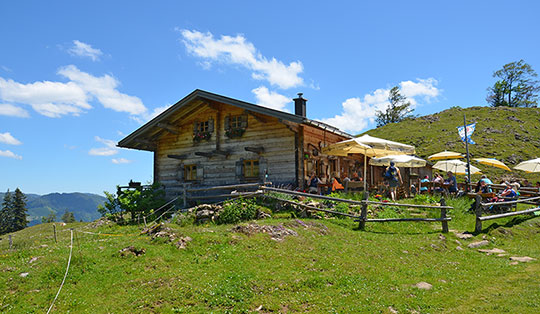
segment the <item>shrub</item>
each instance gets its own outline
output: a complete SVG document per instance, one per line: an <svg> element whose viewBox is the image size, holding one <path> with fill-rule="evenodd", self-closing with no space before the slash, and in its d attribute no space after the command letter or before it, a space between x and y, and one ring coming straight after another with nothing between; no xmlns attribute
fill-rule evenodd
<svg viewBox="0 0 540 314"><path fill-rule="evenodd" d="M223 204L223 209L219 213L219 215L216 220L216 224L230 224L237 223L241 221L251 220L256 218L257 214L257 206L253 200L239 198L239 199L228 201Z"/></svg>

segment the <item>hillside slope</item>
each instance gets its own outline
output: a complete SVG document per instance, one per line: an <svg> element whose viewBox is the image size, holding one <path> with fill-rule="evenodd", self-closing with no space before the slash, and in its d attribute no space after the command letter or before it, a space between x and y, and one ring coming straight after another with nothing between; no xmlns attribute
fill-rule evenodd
<svg viewBox="0 0 540 314"><path fill-rule="evenodd" d="M476 107L467 108L453 107L439 113L412 119L407 119L399 123L395 123L365 132L370 135L413 145L416 147L417 155L424 158L430 155L444 150L448 150L465 153L465 144L461 141L456 128L463 125L463 118L465 114L468 123L476 122L476 130L471 138L477 143L469 146L470 158L495 158L504 162L511 168L521 161L540 157L540 109L536 108ZM540 176L519 171L510 172L472 162L474 166L478 166L483 172L496 178L511 177L520 177L538 181Z"/></svg>
<svg viewBox="0 0 540 314"><path fill-rule="evenodd" d="M88 193L76 193L53 193L44 195L28 194L27 199L28 219L31 225L33 225L41 223L41 218L48 215L53 211L56 215L58 221L65 211L73 212L77 221L81 220L86 221L92 221L100 217L100 215L97 211L97 206L104 203L105 198L99 195ZM0 193L0 199L3 199L5 193Z"/></svg>

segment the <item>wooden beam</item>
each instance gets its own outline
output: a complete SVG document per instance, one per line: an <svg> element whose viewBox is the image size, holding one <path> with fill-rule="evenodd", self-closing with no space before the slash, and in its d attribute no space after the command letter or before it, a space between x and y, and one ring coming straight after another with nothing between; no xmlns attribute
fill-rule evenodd
<svg viewBox="0 0 540 314"><path fill-rule="evenodd" d="M195 152L195 155L200 156L206 157L209 158L213 156L214 154L211 152Z"/></svg>
<svg viewBox="0 0 540 314"><path fill-rule="evenodd" d="M295 133L298 133L299 131L299 124L288 121L287 120L279 119L279 122L283 124L290 130Z"/></svg>
<svg viewBox="0 0 540 314"><path fill-rule="evenodd" d="M265 118L251 111L247 110L245 110L245 114L246 113L250 115L254 118L259 122L263 123L267 123L270 121Z"/></svg>
<svg viewBox="0 0 540 314"><path fill-rule="evenodd" d="M261 154L265 152L264 147L260 146L256 147L245 147L243 148L247 151L253 152L259 154Z"/></svg>
<svg viewBox="0 0 540 314"><path fill-rule="evenodd" d="M167 123L161 122L157 124L157 127L164 129L173 134L177 135L179 134L178 130L179 129L175 126Z"/></svg>
<svg viewBox="0 0 540 314"><path fill-rule="evenodd" d="M231 152L214 150L215 151L207 152L195 152L195 155L201 156L205 157L210 158L217 155L228 157L231 154L229 153Z"/></svg>
<svg viewBox="0 0 540 314"><path fill-rule="evenodd" d="M134 142L138 144L148 145L146 146L150 147L155 148L157 143L154 141L149 140L145 139L134 139Z"/></svg>
<svg viewBox="0 0 540 314"><path fill-rule="evenodd" d="M187 155L180 155L170 154L166 156L169 158L170 158L182 160L186 159L189 156Z"/></svg>

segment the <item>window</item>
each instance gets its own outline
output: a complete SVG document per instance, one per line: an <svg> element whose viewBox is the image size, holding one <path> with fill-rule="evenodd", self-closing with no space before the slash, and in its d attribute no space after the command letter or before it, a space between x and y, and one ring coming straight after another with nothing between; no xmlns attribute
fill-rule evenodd
<svg viewBox="0 0 540 314"><path fill-rule="evenodd" d="M184 168L184 180L187 181L193 181L197 180L197 166L193 164L189 165L185 165Z"/></svg>
<svg viewBox="0 0 540 314"><path fill-rule="evenodd" d="M238 128L242 128L242 116L231 116L230 119L230 128L234 129Z"/></svg>
<svg viewBox="0 0 540 314"><path fill-rule="evenodd" d="M244 177L249 178L255 178L259 176L259 161L257 160L244 160L243 164L244 172Z"/></svg>
<svg viewBox="0 0 540 314"><path fill-rule="evenodd" d="M201 122L197 122L196 129L197 132L209 132L209 121L205 121Z"/></svg>

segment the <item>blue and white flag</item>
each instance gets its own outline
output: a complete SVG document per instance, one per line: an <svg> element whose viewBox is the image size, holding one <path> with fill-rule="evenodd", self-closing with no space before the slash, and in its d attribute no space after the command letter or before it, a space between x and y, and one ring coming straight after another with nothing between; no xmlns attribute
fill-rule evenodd
<svg viewBox="0 0 540 314"><path fill-rule="evenodd" d="M475 144L475 142L471 139L471 135L474 133L476 125L476 123L473 123L466 126L467 136L467 142L470 144ZM458 132L460 136L462 141L465 142L465 129L463 126L459 126L461 127L458 127Z"/></svg>

